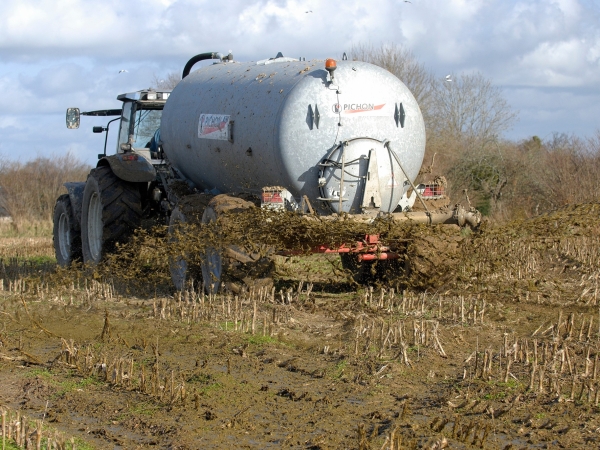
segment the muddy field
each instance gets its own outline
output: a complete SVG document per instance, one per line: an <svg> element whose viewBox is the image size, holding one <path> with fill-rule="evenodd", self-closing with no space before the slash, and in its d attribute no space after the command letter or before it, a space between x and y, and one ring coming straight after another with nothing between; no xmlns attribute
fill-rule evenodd
<svg viewBox="0 0 600 450"><path fill-rule="evenodd" d="M582 204L546 216L496 227L485 225L477 233L417 228L404 241L413 265L403 278L368 287L355 285L334 256L277 257L275 287L207 296L193 290L177 294L147 266L148 284L140 271L129 278L116 263L98 271L57 270L50 259L51 239L8 241L1 244L0 289L0 404L7 447L16 440L22 448L209 448L296 448L317 449L484 448L495 449L600 447L600 391L598 278L600 274L600 206Z"/></svg>

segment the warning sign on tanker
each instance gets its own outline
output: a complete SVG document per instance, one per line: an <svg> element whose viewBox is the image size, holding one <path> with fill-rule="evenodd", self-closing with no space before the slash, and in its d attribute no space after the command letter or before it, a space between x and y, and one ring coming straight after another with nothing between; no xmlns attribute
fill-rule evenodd
<svg viewBox="0 0 600 450"><path fill-rule="evenodd" d="M229 140L229 131L230 115L212 114L201 114L199 119L198 130L198 137L204 139Z"/></svg>

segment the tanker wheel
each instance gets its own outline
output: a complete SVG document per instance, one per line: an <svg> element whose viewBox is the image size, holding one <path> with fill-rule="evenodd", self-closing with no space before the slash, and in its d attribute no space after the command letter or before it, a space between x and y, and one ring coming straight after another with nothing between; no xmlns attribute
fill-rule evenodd
<svg viewBox="0 0 600 450"><path fill-rule="evenodd" d="M142 217L141 196L139 186L135 183L127 182L120 179L113 173L110 167L104 166L92 170L88 176L83 195L82 212L82 250L84 263L92 265L98 264L106 254L114 250L117 243L123 242L130 236L134 229L140 226Z"/></svg>
<svg viewBox="0 0 600 450"><path fill-rule="evenodd" d="M358 255L354 253L340 253L341 264L344 270L349 273L353 281L358 284L368 284L375 279L374 274L370 273L373 268L373 261L364 261L362 262L358 260Z"/></svg>
<svg viewBox="0 0 600 450"><path fill-rule="evenodd" d="M400 277L403 272L402 263L398 260L358 261L358 254L348 253L341 253L340 256L342 267L350 274L353 281L358 284L367 285L392 281Z"/></svg>
<svg viewBox="0 0 600 450"><path fill-rule="evenodd" d="M208 247L201 266L202 276L206 292L216 292L222 287L235 292L239 292L245 287L271 287L273 283L272 276L274 268L274 263L271 257L273 250L265 247L258 249L244 248L238 245L230 245L223 249L218 249L214 247ZM211 200L202 217L202 223L207 224L219 220L224 220L225 215L246 210L255 207L254 203L243 199L226 195L218 195Z"/></svg>
<svg viewBox="0 0 600 450"><path fill-rule="evenodd" d="M68 194L63 194L58 198L54 209L53 218L53 242L57 263L64 267L69 266L72 262L81 260L82 256L81 239L80 231L74 218L70 198Z"/></svg>
<svg viewBox="0 0 600 450"><path fill-rule="evenodd" d="M184 197L170 215L168 231L169 239L171 243L178 242L179 237L177 233L186 231L182 224L200 224L202 215L212 196L204 194L195 194ZM201 272L199 264L197 264L187 255L178 255L170 257L169 266L172 281L175 287L179 291L184 290L187 283L199 278Z"/></svg>

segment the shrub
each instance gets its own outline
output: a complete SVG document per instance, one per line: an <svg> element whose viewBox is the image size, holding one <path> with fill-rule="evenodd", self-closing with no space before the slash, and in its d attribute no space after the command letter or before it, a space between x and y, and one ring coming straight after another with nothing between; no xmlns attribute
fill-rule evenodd
<svg viewBox="0 0 600 450"><path fill-rule="evenodd" d="M0 204L6 211L12 219L12 228L19 234L35 229L45 231L51 228L54 205L58 196L67 191L62 184L68 181L85 181L91 167L69 153L63 156L53 157L39 157L28 162L6 161L0 161Z"/></svg>

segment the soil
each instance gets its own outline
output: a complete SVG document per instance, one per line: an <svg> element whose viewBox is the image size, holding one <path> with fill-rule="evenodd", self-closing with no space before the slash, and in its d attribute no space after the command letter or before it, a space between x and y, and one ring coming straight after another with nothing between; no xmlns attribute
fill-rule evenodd
<svg viewBox="0 0 600 450"><path fill-rule="evenodd" d="M8 410L7 424L14 423L17 413L28 416L32 433L42 419L43 437L78 442L77 448L296 448L319 449L479 448L500 449L543 448L598 448L600 437L598 344L600 340L600 318L597 299L599 268L598 205L580 205L543 217L470 233L419 228L414 230L407 250L435 282L418 282L405 277L382 286L357 287L342 270L338 257L325 255L278 258L274 289L208 296L192 291L177 293L161 285L144 288L116 272L61 271L47 264L4 260L0 267L0 321L0 405Z"/></svg>

